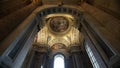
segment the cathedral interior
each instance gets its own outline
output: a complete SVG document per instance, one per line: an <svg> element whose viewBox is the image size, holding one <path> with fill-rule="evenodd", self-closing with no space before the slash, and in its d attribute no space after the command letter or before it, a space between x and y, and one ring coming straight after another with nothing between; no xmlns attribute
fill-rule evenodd
<svg viewBox="0 0 120 68"><path fill-rule="evenodd" d="M0 0L0 68L120 68L120 0Z"/></svg>

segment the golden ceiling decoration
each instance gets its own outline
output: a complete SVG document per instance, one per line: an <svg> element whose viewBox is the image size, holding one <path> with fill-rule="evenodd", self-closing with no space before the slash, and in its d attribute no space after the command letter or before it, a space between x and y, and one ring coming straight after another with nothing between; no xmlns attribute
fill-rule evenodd
<svg viewBox="0 0 120 68"><path fill-rule="evenodd" d="M74 27L74 23L75 22L71 21L75 19L70 15L66 14L51 14L47 16L46 16L45 20L48 20L45 22L49 22L42 28L44 29L41 29L38 33L38 40L37 42L41 44L49 45L51 47L55 44L59 43L63 44L67 47L72 44L82 44L83 39L82 35L78 29Z"/></svg>

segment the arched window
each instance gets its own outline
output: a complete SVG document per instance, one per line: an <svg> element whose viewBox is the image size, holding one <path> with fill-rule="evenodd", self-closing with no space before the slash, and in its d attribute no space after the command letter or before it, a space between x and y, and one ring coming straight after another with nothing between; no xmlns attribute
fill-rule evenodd
<svg viewBox="0 0 120 68"><path fill-rule="evenodd" d="M63 55L59 54L58 54L54 56L54 68L65 68L64 57Z"/></svg>

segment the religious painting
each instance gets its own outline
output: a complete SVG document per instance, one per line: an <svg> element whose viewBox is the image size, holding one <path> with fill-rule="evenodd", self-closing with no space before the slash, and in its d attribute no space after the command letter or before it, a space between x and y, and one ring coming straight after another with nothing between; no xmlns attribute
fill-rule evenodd
<svg viewBox="0 0 120 68"><path fill-rule="evenodd" d="M58 17L53 17L50 21L50 26L53 31L58 32L62 32L67 30L69 25L69 22L67 18L60 16L56 16Z"/></svg>

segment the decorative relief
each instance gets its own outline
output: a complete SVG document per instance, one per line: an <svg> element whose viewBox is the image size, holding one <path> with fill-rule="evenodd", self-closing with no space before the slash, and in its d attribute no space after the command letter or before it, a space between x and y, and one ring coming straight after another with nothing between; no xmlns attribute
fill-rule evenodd
<svg viewBox="0 0 120 68"><path fill-rule="evenodd" d="M37 42L41 43L42 44L46 44L47 43L47 39L48 35L47 27L45 25L45 27L41 29L38 33L38 37Z"/></svg>
<svg viewBox="0 0 120 68"><path fill-rule="evenodd" d="M74 27L72 27L71 32L71 42L72 40L71 44L75 44L79 43L79 36L80 38L79 34L79 30Z"/></svg>

